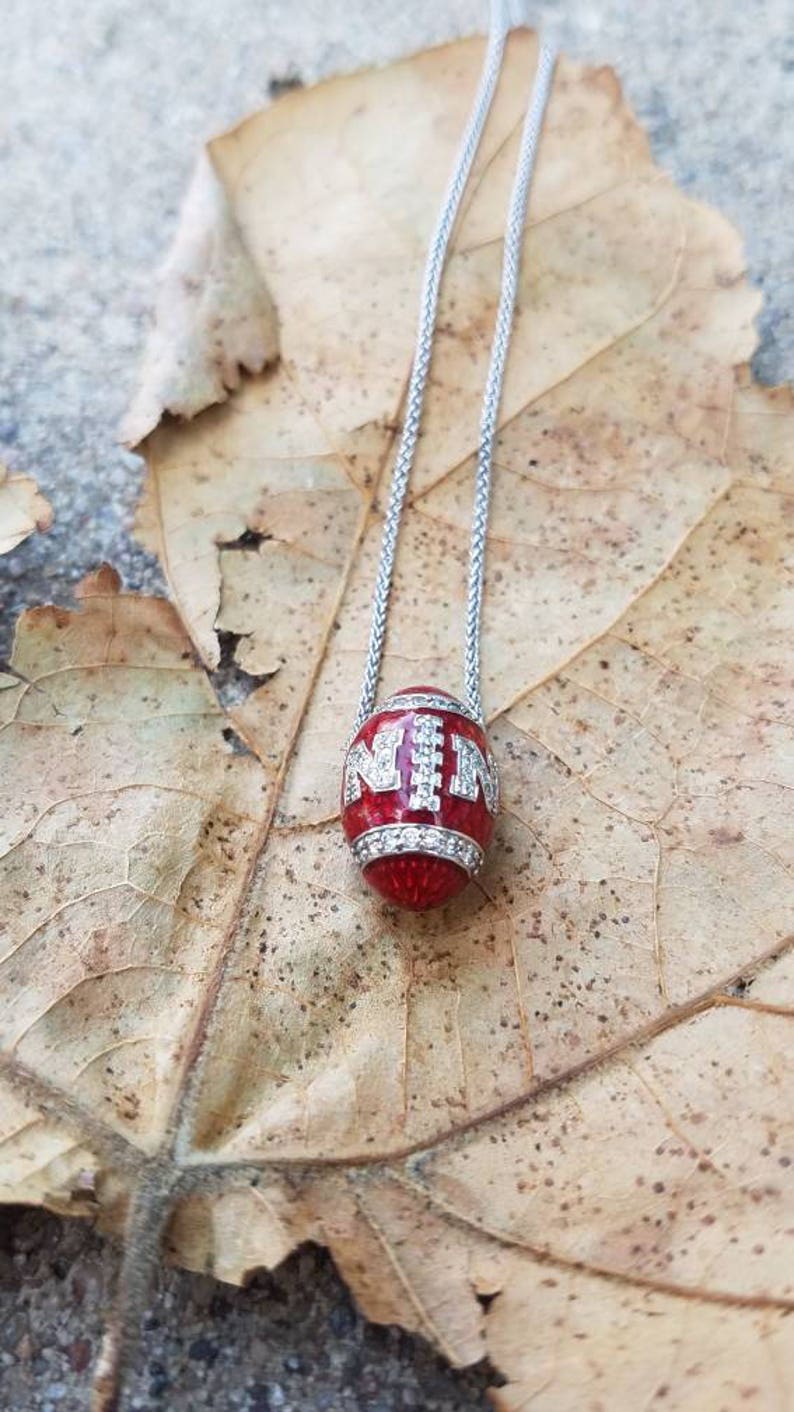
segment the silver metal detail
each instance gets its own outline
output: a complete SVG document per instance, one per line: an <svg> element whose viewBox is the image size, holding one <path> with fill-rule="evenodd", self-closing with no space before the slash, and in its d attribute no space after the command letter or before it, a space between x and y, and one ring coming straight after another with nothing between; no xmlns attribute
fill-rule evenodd
<svg viewBox="0 0 794 1412"><path fill-rule="evenodd" d="M455 862L471 876L478 871L484 860L484 852L475 841L463 833L438 826L421 824L389 824L372 829L358 836L351 844L353 856L362 869L377 859L402 854L423 854Z"/></svg>
<svg viewBox="0 0 794 1412"><path fill-rule="evenodd" d="M457 757L456 773L450 782L449 791L452 795L475 802L481 787L487 809L494 817L499 811L499 794L498 773L494 757L489 750L486 760L476 742L469 738L455 733L452 737L452 744Z"/></svg>
<svg viewBox="0 0 794 1412"><path fill-rule="evenodd" d="M491 811L494 817L498 816L501 806L501 786L499 770L496 759L492 751L488 750L487 755L487 759L488 769L491 777L493 789L493 807Z"/></svg>
<svg viewBox="0 0 794 1412"><path fill-rule="evenodd" d="M384 520L364 674L353 735L374 709L386 630L388 608L400 523L420 428L427 378L431 359L440 287L449 241L480 143L500 73L512 9L504 0L492 0L489 39L475 100L429 247L422 286L415 351L407 393L403 427L394 467ZM480 678L480 628L492 461L503 379L513 320L529 189L555 65L555 53L542 45L532 92L525 117L505 233L500 297L482 410L470 549L464 660L465 700L476 721L482 721Z"/></svg>
<svg viewBox="0 0 794 1412"><path fill-rule="evenodd" d="M442 773L444 734L443 722L440 717L428 714L417 714L414 719L412 749L411 794L409 800L409 808L417 810L425 809L435 811L441 808L440 790L442 782Z"/></svg>
<svg viewBox="0 0 794 1412"><path fill-rule="evenodd" d="M464 662L465 701L482 718L480 633L494 443L496 437L504 376L514 317L529 194L538 146L551 87L556 59L555 53L545 45L540 48L534 86L524 120L516 169L509 203L504 243L500 295L481 414L480 435L470 543Z"/></svg>
<svg viewBox="0 0 794 1412"><path fill-rule="evenodd" d="M362 796L361 781L362 777L371 791L379 793L399 789L401 784L401 775L397 763L397 752L404 739L404 728L384 726L375 733L370 750L364 741L360 741L351 747L346 757L344 775L344 802L346 806L359 800Z"/></svg>
<svg viewBox="0 0 794 1412"><path fill-rule="evenodd" d="M377 708L377 714L389 711L415 711L419 710L444 711L462 716L476 724L481 724L480 720L466 705L455 698L440 692L426 691L428 692L405 692L396 694L390 697Z"/></svg>

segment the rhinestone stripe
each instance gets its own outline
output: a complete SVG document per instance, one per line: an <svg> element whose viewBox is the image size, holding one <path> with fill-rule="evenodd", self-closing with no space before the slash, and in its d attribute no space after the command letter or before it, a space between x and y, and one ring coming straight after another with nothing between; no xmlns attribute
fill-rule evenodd
<svg viewBox="0 0 794 1412"><path fill-rule="evenodd" d="M372 861L397 854L414 853L429 855L454 862L472 876L480 869L485 855L477 843L466 835L454 830L432 825L416 824L389 824L366 831L351 842L351 849L358 864L363 868Z"/></svg>
<svg viewBox="0 0 794 1412"><path fill-rule="evenodd" d="M419 710L444 711L462 716L476 724L482 725L482 720L465 704L452 697L437 692L415 692L413 693L398 693L389 698L377 708L376 715L386 711L400 710L413 711Z"/></svg>
<svg viewBox="0 0 794 1412"><path fill-rule="evenodd" d="M443 723L440 717L423 713L415 715L413 733L413 747L410 800L409 807L413 810L427 809L433 811L440 810L444 735Z"/></svg>

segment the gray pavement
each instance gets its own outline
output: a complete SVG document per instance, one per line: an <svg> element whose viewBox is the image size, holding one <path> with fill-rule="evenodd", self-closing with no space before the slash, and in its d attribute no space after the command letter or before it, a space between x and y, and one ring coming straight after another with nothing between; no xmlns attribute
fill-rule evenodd
<svg viewBox="0 0 794 1412"><path fill-rule="evenodd" d="M103 557L112 560L132 588L161 588L157 566L128 536L141 464L115 444L115 431L130 394L150 301L152 271L167 247L196 148L203 139L266 101L274 85L391 59L432 42L483 28L486 0L289 0L5 0L2 17L0 180L2 219L0 350L0 458L36 475L55 507L55 526L0 563L1 656L18 607L47 599L68 602L72 583ZM745 235L750 275L766 293L756 371L767 382L794 377L794 323L792 319L794 42L790 0L642 0L543 0L531 15L572 54L615 65L661 161L686 189L720 206ZM415 1338L362 1324L324 1254L308 1250L243 1293L173 1270L163 1274L138 1358L132 1407L340 1412L485 1408L486 1370L453 1374ZM0 1408L21 1412L73 1412L83 1408L114 1252L87 1229L13 1209L0 1217Z"/></svg>

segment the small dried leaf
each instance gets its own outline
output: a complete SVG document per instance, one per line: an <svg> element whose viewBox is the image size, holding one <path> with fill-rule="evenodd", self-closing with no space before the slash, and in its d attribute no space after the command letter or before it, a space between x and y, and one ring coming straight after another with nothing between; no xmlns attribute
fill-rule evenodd
<svg viewBox="0 0 794 1412"><path fill-rule="evenodd" d="M225 400L230 392L239 386L242 372L257 373L278 356L278 322L270 295L251 263L223 191L206 153L199 158L182 210L176 238L162 270L154 323L148 340L136 397L121 430L127 443L136 444L154 428L165 413L190 418L209 405Z"/></svg>
<svg viewBox="0 0 794 1412"><path fill-rule="evenodd" d="M0 554L8 553L36 530L45 531L51 527L53 517L51 505L40 492L34 479L24 475L10 473L4 465L0 462Z"/></svg>

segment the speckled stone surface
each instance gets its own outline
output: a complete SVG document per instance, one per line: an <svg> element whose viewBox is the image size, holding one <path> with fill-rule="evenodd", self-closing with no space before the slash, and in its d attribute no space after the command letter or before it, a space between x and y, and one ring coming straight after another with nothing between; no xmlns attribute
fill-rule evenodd
<svg viewBox="0 0 794 1412"><path fill-rule="evenodd" d="M389 60L426 44L483 28L485 0L404 0L397 6L370 0L83 0L6 0L3 12L0 190L2 194L0 454L13 468L34 473L54 504L56 520L50 535L35 537L0 564L3 655L18 607L50 599L68 603L71 584L102 558L111 559L131 587L161 589L158 567L128 536L139 482L140 463L115 444L115 431L130 394L151 295L151 276L174 230L181 194L200 141L264 102L277 83ZM750 274L766 293L756 371L766 381L794 377L794 322L792 318L794 41L789 0L726 0L699 6L688 0L559 0L533 5L531 17L572 54L615 66L662 162L687 190L722 207L745 236ZM147 1325L135 1374L133 1408L270 1410L484 1409L488 1372L452 1373L415 1339L362 1325L325 1256L308 1250L243 1294L179 1272L164 1273ZM105 1271L116 1255L88 1230L33 1213L10 1211L0 1223L0 1406L19 1412L75 1412L83 1407L103 1308Z"/></svg>

